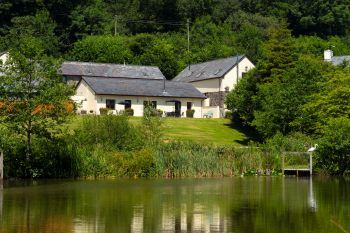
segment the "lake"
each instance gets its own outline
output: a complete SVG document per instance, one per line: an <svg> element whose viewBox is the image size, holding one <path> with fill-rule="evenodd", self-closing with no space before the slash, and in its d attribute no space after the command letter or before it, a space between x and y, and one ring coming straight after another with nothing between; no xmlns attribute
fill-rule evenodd
<svg viewBox="0 0 350 233"><path fill-rule="evenodd" d="M266 232L270 233L279 232L321 232L350 232L350 180L342 178L326 178L316 177L312 178L280 177L235 177L235 178L155 180L108 180L88 181L74 180L6 181L0 191L0 233L17 232L49 233L90 232L224 232Z"/></svg>

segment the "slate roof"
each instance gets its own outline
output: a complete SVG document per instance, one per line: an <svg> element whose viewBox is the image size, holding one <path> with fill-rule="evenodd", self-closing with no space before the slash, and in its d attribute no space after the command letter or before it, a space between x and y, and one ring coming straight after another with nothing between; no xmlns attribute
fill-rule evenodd
<svg viewBox="0 0 350 233"><path fill-rule="evenodd" d="M115 64L101 63L79 62L67 61L62 64L60 71L61 75L72 76L94 76L99 77L122 78L150 79L166 79L162 73L158 67L152 66L147 66L125 65Z"/></svg>
<svg viewBox="0 0 350 233"><path fill-rule="evenodd" d="M333 56L331 62L335 65L339 65L343 63L344 62L348 62L346 63L350 64L350 56Z"/></svg>
<svg viewBox="0 0 350 233"><path fill-rule="evenodd" d="M239 56L230 57L222 59L219 59L202 63L194 64L187 67L172 80L174 81L191 82L204 80L222 77L241 61L245 56L241 55L237 55Z"/></svg>
<svg viewBox="0 0 350 233"><path fill-rule="evenodd" d="M82 78L94 92L98 95L141 96L164 97L170 97L177 98L175 97L188 98L198 98L205 99L206 97L200 92L191 84L182 82L165 81L165 88L166 92L163 92L164 81L162 80L133 79L125 78L120 78L96 77L89 77L83 76Z"/></svg>

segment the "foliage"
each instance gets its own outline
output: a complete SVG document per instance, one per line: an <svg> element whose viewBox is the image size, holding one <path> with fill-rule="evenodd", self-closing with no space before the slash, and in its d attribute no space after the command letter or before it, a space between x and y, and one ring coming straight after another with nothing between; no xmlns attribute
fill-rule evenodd
<svg viewBox="0 0 350 233"><path fill-rule="evenodd" d="M283 134L279 132L272 137L267 140L265 144L266 147L271 149L276 150L279 152L306 152L310 147L314 145L313 140L313 139L306 135L300 132L293 132L289 134L284 136Z"/></svg>
<svg viewBox="0 0 350 233"><path fill-rule="evenodd" d="M70 16L71 20L71 24L70 29L76 38L81 38L87 35L93 35L110 34L112 28L112 24L113 16L105 9L109 6L102 0L88 0L86 4L79 5L72 11Z"/></svg>
<svg viewBox="0 0 350 233"><path fill-rule="evenodd" d="M134 114L134 109L130 108L126 108L128 109L125 109L125 114L128 116L133 116Z"/></svg>
<svg viewBox="0 0 350 233"><path fill-rule="evenodd" d="M186 117L191 118L193 118L195 110L191 109L193 110L186 110Z"/></svg>
<svg viewBox="0 0 350 233"><path fill-rule="evenodd" d="M54 137L54 135L60 133L59 125L63 122L69 114L69 110L67 109L66 105L69 100L69 96L73 94L72 88L64 84L61 78L57 73L59 63L54 59L45 55L42 50L40 41L33 38L26 38L22 40L19 50L10 50L10 57L6 63L1 66L1 71L4 75L0 76L0 101L1 105L0 112L0 120L2 124L11 129L13 133L23 136L26 140L22 142L27 146L25 152L27 165L29 165L29 160L32 159L32 135L36 135L37 137L48 138Z"/></svg>
<svg viewBox="0 0 350 233"><path fill-rule="evenodd" d="M105 108L100 108L99 111L101 115L107 115L109 110L111 109Z"/></svg>
<svg viewBox="0 0 350 233"><path fill-rule="evenodd" d="M55 22L51 18L48 11L42 10L44 11L39 11L33 16L30 15L14 17L11 19L12 27L3 29L5 35L4 39L4 43L8 49L19 49L26 37L35 37L42 47L46 53L53 55L57 54L58 50L59 41L59 37L55 35L55 30L57 26Z"/></svg>
<svg viewBox="0 0 350 233"><path fill-rule="evenodd" d="M349 118L341 117L343 118L339 118L329 119L328 123L323 129L323 135L319 141L319 145L317 148L316 152L317 160L316 158L317 167L324 170L333 175L350 175L350 122Z"/></svg>
<svg viewBox="0 0 350 233"><path fill-rule="evenodd" d="M319 89L320 91L314 93L310 96L309 101L305 102L301 108L301 112L298 117L293 124L301 128L305 128L303 130L307 132L313 132L318 131L333 118L345 117L350 118L350 107L349 103L350 95L350 88L349 90L350 82L350 71L347 67L347 69L340 69L334 72L327 75L325 81L316 83L315 88Z"/></svg>
<svg viewBox="0 0 350 233"><path fill-rule="evenodd" d="M231 110L234 115L242 121L243 125L247 125L251 123L254 118L253 114L256 108L256 101L254 101L254 96L256 96L258 91L257 82L258 82L256 69L253 69L246 74L238 83L236 87L231 91L230 91L225 100L225 104L227 105L227 108ZM237 120L239 119L234 119Z"/></svg>
<svg viewBox="0 0 350 233"><path fill-rule="evenodd" d="M282 24L281 27L275 28L270 28L268 32L269 40L262 46L263 54L262 59L258 62L257 67L259 75L260 81L261 82L271 81L275 79L282 79L285 70L292 67L294 62L297 60L297 56L295 53L294 45L292 39L290 30L287 29L286 25Z"/></svg>
<svg viewBox="0 0 350 233"><path fill-rule="evenodd" d="M232 119L233 115L231 111L226 111L225 114L225 118L228 119Z"/></svg>
<svg viewBox="0 0 350 233"><path fill-rule="evenodd" d="M162 135L162 124L162 120L160 116L155 116L154 114L154 110L150 105L146 105L144 109L144 115L142 119L142 133L144 142L151 147L156 147L160 144Z"/></svg>
<svg viewBox="0 0 350 233"><path fill-rule="evenodd" d="M74 137L79 146L86 144L91 145L100 145L104 148L113 148L119 150L134 150L142 147L141 136L135 127L129 124L127 115L122 114L120 115L106 115L94 116L96 115L88 116L84 116L80 126L75 130Z"/></svg>
<svg viewBox="0 0 350 233"><path fill-rule="evenodd" d="M284 134L287 134L295 129L291 123L300 115L300 108L310 100L310 96L318 91L320 89L314 84L324 80L324 74L327 73L330 68L327 64L312 57L305 56L299 58L294 67L286 70L282 80L275 79L273 82L260 85L257 97L260 108L253 113L255 118L252 123L264 137L268 137L272 136L278 131ZM297 130L306 130L304 125ZM310 117L305 116L305 120L311 121Z"/></svg>
<svg viewBox="0 0 350 233"><path fill-rule="evenodd" d="M127 38L123 37L101 36L90 36L81 40L74 44L74 48L68 56L69 59L80 61L87 61L105 63L116 63L122 64L131 60L131 53L128 47L128 42Z"/></svg>

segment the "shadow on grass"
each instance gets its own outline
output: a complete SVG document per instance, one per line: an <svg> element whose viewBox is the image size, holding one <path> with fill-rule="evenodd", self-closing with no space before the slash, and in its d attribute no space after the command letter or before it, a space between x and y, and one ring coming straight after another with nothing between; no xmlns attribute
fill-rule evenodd
<svg viewBox="0 0 350 233"><path fill-rule="evenodd" d="M242 145L247 146L251 141L256 142L261 142L261 140L259 136L257 131L252 127L248 126L245 126L240 123L230 121L232 122L229 123L224 125L239 132L245 135L246 137L245 139L241 140L235 140L233 141Z"/></svg>

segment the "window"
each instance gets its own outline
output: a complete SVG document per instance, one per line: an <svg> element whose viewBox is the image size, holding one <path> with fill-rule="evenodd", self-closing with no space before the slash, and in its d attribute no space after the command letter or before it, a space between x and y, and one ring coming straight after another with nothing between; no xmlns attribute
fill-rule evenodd
<svg viewBox="0 0 350 233"><path fill-rule="evenodd" d="M106 99L106 108L115 110L115 100L110 99Z"/></svg>
<svg viewBox="0 0 350 233"><path fill-rule="evenodd" d="M157 109L157 101L152 101L152 102L151 106L155 109Z"/></svg>
<svg viewBox="0 0 350 233"><path fill-rule="evenodd" d="M191 110L192 108L192 102L187 102L187 110Z"/></svg>
<svg viewBox="0 0 350 233"><path fill-rule="evenodd" d="M123 101L125 102L125 109L130 109L131 107L131 100L127 100Z"/></svg>

